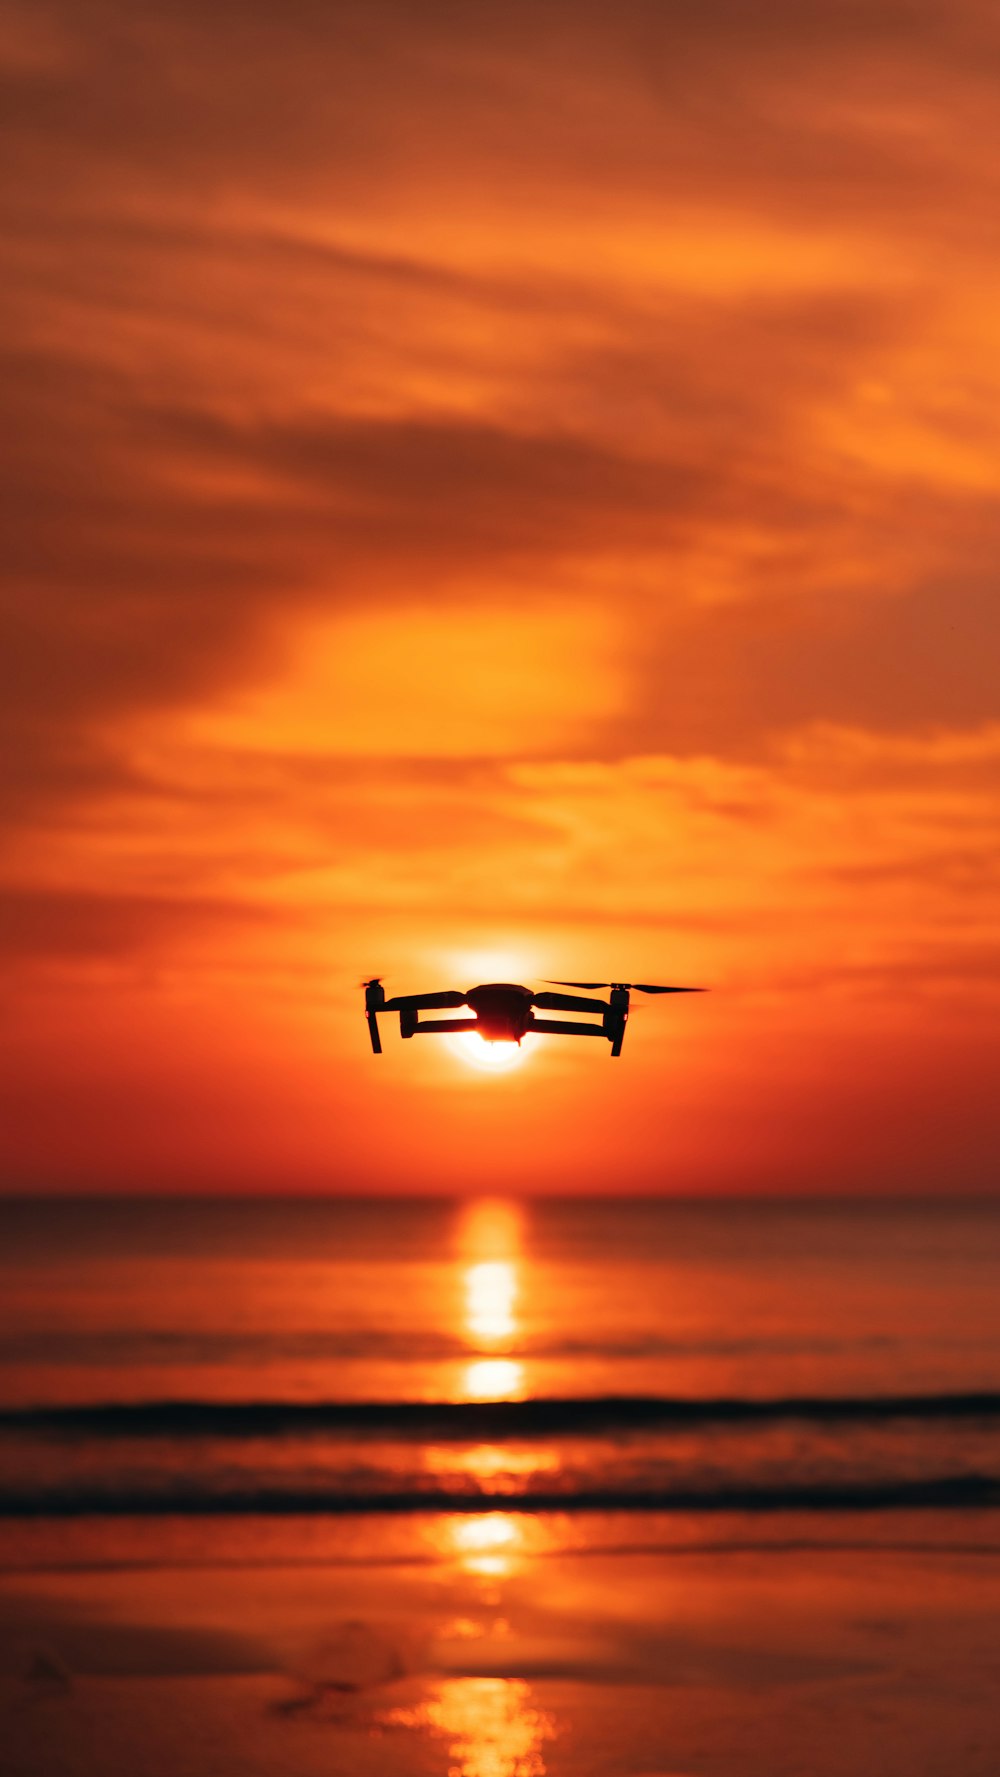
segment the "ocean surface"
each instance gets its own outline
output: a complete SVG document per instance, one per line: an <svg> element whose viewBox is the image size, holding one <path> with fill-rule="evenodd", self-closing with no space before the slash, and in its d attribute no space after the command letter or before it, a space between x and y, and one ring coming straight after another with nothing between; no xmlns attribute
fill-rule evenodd
<svg viewBox="0 0 1000 1777"><path fill-rule="evenodd" d="M200 1559L206 1546L235 1560L293 1547L302 1555L389 1550L449 1535L470 1561L500 1561L507 1545L609 1546L661 1541L740 1521L743 1535L817 1535L848 1517L865 1537L915 1534L993 1539L1000 1505L1000 1207L988 1204L689 1202L617 1199L536 1201L260 1200L9 1201L0 1205L0 1563L137 1558Z"/></svg>

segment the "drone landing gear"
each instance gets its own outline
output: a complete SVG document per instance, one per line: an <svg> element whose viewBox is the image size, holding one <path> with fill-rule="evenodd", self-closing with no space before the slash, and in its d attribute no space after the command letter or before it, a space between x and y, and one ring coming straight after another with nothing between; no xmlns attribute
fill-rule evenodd
<svg viewBox="0 0 1000 1777"><path fill-rule="evenodd" d="M372 1050L374 1054L382 1054L382 1047L377 1018L378 1011L385 1009L386 997L381 982L377 977L364 983L366 1015Z"/></svg>
<svg viewBox="0 0 1000 1777"><path fill-rule="evenodd" d="M609 1009L604 1018L604 1034L612 1041L611 1054L613 1058L619 1057L621 1053L628 1016L629 1004L629 992L627 988L614 986L610 994Z"/></svg>

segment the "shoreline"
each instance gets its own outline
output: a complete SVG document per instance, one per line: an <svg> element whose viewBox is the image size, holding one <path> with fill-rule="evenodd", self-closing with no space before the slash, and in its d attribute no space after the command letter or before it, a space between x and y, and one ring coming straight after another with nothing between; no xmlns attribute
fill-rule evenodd
<svg viewBox="0 0 1000 1777"><path fill-rule="evenodd" d="M437 1561L360 1560L352 1566L247 1566L23 1572L0 1575L0 1705L7 1777L94 1777L113 1769L141 1769L146 1777L206 1773L251 1777L311 1777L320 1771L508 1777L683 1772L711 1777L840 1777L845 1770L878 1770L880 1777L990 1777L1000 1763L1000 1728L994 1708L1000 1674L994 1627L1000 1604L1000 1563L951 1549L782 1548L559 1552L542 1559L482 1536Z"/></svg>

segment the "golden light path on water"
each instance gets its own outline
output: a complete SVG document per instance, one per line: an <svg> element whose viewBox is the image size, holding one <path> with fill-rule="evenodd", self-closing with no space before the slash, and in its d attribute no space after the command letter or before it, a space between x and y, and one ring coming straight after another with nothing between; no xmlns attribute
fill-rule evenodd
<svg viewBox="0 0 1000 1777"><path fill-rule="evenodd" d="M491 1489L506 1483L513 1493L521 1480L555 1472L559 1469L559 1458L553 1449L515 1449L484 1444L457 1451L452 1447L425 1446L423 1454L424 1465L429 1471L450 1475L458 1472L473 1478Z"/></svg>
<svg viewBox="0 0 1000 1777"><path fill-rule="evenodd" d="M461 1372L460 1389L466 1399L508 1399L524 1390L524 1366L512 1352L521 1331L519 1311L523 1297L522 1216L518 1206L493 1200L469 1203L460 1214L457 1232L459 1329L471 1353ZM418 1729L446 1742L450 1777L546 1777L545 1746L557 1736L554 1718L535 1706L530 1684L522 1678L491 1675L446 1677L416 1707L391 1710L383 1720ZM492 1510L441 1516L435 1531L440 1550L481 1586L495 1611L494 1588L516 1570L544 1536L538 1521L515 1512ZM428 1469L453 1476L458 1470L473 1486L516 1493L538 1473L559 1466L556 1453L484 1444L462 1448L427 1446L423 1458ZM469 1616L460 1624L462 1634L484 1634L482 1623Z"/></svg>
<svg viewBox="0 0 1000 1777"><path fill-rule="evenodd" d="M462 1258L463 1332L468 1344L480 1353L466 1362L461 1385L466 1399L495 1400L516 1397L524 1391L524 1366L517 1358L497 1350L516 1341L519 1331L518 1308L522 1290L521 1257L523 1218L517 1205L486 1199L466 1206L459 1223L458 1244ZM449 1536L463 1566L471 1571L498 1576L510 1572L510 1557L521 1542L521 1526L510 1514L492 1512L451 1521ZM514 1490L527 1483L539 1467L548 1467L547 1454L537 1463L533 1453L508 1452L498 1446L475 1446L460 1457L460 1465L469 1478L489 1490Z"/></svg>
<svg viewBox="0 0 1000 1777"><path fill-rule="evenodd" d="M518 1395L524 1387L524 1364L498 1348L514 1343L519 1332L518 1306L522 1291L521 1262L522 1215L517 1205L487 1199L470 1204L462 1212L458 1230L458 1245L461 1256L462 1332L474 1355L464 1367L461 1387L466 1398L480 1400L507 1398Z"/></svg>
<svg viewBox="0 0 1000 1777"><path fill-rule="evenodd" d="M519 1289L519 1280L514 1263L509 1258L483 1261L472 1265L465 1271L466 1324L468 1331L481 1340L498 1340L510 1338L515 1330L514 1311Z"/></svg>
<svg viewBox="0 0 1000 1777"><path fill-rule="evenodd" d="M467 1570L490 1575L506 1575L510 1570L510 1556L516 1552L521 1542L520 1527L514 1515L501 1512L492 1512L454 1520L452 1524L452 1538L456 1549L463 1558L462 1564Z"/></svg>
<svg viewBox="0 0 1000 1777"><path fill-rule="evenodd" d="M492 1400L515 1398L523 1392L524 1369L522 1364L512 1359L497 1358L477 1360L468 1364L465 1369L463 1386L466 1397L472 1400Z"/></svg>

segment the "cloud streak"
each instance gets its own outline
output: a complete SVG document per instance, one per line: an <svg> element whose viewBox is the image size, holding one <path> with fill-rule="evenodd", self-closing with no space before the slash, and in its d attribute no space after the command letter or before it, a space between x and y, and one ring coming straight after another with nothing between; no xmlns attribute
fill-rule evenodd
<svg viewBox="0 0 1000 1777"><path fill-rule="evenodd" d="M9 1006L22 1038L4 1109L19 1176L94 1179L101 1167L99 1115L76 1137L23 1107L63 1103L70 1123L127 1074L136 1106L119 1173L150 1163L163 1102L153 1074L176 1063L191 1020L217 1033L196 1046L218 1089L185 1084L201 1108L171 1162L180 1176L223 1163L210 1108L238 1128L239 1079L253 1072L276 1165L285 1109L339 1056L351 1105L377 1102L352 1048L349 983L371 967L438 970L517 940L527 969L641 973L690 969L724 987L740 1012L703 1014L747 1094L808 1043L827 1062L830 1103L864 1096L843 1021L859 1001L881 1019L899 1106L916 1080L959 1078L961 1008L973 1006L970 1079L996 1002L996 888L998 435L995 97L1000 27L987 6L907 3L682 7L655 0L470 8L447 1L215 6L42 3L9 9L0 47L7 272L4 296L0 701ZM794 1177L759 1129L748 1147L718 1138L706 1177ZM403 1157L372 1168L344 1110L344 1164L383 1184ZM695 1045L690 1104L720 1085L711 1050ZM893 1181L903 1186L920 1140L899 1114ZM751 1006L771 1020L772 1049L740 1022ZM328 1151L318 1111L297 1158ZM800 1077L803 1131L824 1091ZM262 1085L277 1030L287 1061ZM445 1090L425 1056L421 1090Z"/></svg>

